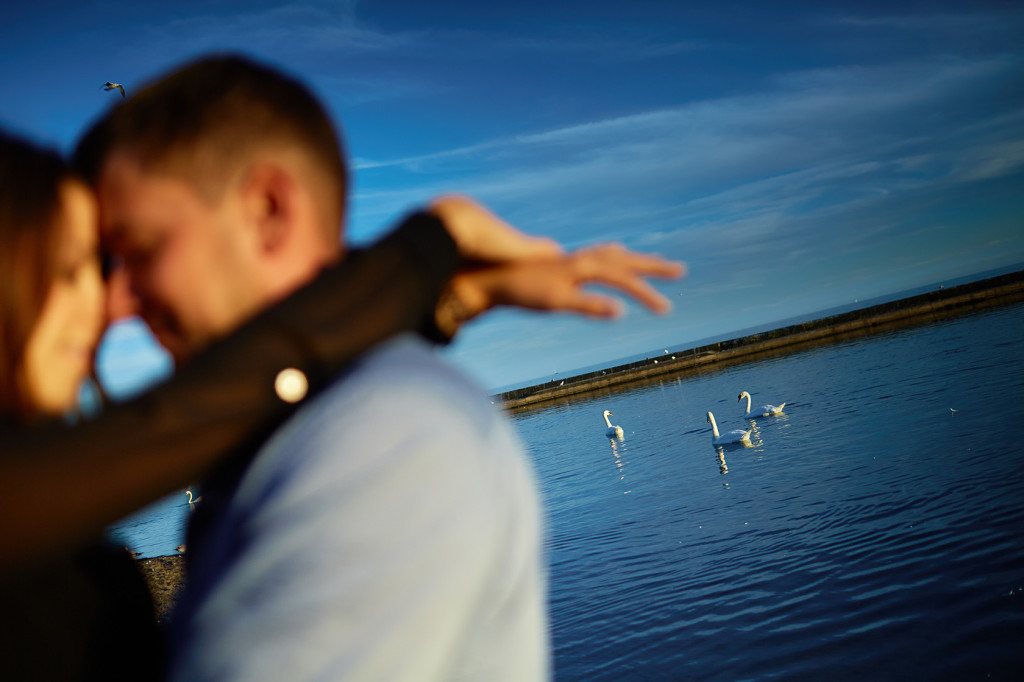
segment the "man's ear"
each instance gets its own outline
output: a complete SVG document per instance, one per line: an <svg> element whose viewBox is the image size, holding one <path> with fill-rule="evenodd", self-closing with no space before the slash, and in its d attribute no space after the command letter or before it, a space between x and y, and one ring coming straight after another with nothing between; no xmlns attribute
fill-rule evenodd
<svg viewBox="0 0 1024 682"><path fill-rule="evenodd" d="M270 162L260 162L250 167L242 183L241 189L242 207L248 223L254 230L253 234L260 250L267 253L279 250L286 242L295 228L296 210L296 194L297 186L294 177L283 166Z"/></svg>

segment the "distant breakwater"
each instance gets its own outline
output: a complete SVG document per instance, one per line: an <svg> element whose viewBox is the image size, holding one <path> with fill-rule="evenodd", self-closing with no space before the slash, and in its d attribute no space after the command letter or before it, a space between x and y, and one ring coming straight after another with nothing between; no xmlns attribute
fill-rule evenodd
<svg viewBox="0 0 1024 682"><path fill-rule="evenodd" d="M976 310L1024 301L1024 270L948 288L941 288L927 293L790 326L655 357L497 394L506 409L517 408L606 388L630 384L670 373L709 371L741 362L756 361L766 356L800 351L808 347L920 324L925 324Z"/></svg>

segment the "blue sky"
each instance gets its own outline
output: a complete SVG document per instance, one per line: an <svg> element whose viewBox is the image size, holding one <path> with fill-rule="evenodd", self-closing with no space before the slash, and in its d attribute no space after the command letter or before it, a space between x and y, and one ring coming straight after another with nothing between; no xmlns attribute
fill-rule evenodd
<svg viewBox="0 0 1024 682"><path fill-rule="evenodd" d="M355 176L347 231L354 241L370 240L403 213L439 192L459 191L473 194L523 230L552 236L571 247L611 239L688 263L690 276L660 286L676 307L666 318L630 307L624 320L612 324L503 311L465 330L448 355L490 389L629 356L1024 261L1024 10L1019 2L901 3L845 2L549 2L497 3L458 2L185 2L157 9L145 3L112 2L66 7L41 1L0 10L0 77L5 84L0 124L67 149L84 126L118 95L100 89L106 79L123 83L129 92L155 74L190 57L214 50L241 50L301 75L321 96L343 128ZM153 365L153 352L136 327L124 327L108 338L103 355L105 373L118 385L131 385Z"/></svg>

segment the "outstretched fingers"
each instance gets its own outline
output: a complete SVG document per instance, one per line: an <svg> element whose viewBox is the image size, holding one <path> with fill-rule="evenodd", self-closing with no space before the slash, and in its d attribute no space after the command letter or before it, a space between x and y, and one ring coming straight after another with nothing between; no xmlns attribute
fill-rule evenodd
<svg viewBox="0 0 1024 682"><path fill-rule="evenodd" d="M648 283L646 278L653 277L668 279L682 277L685 273L685 267L680 263L667 260L657 256L632 252L618 244L605 244L584 248L569 255L574 262L579 284L600 284L620 290L654 312L662 314L670 310L671 304L664 296ZM599 295L589 294L588 299Z"/></svg>
<svg viewBox="0 0 1024 682"><path fill-rule="evenodd" d="M621 246L612 244L586 248L561 257L526 260L478 269L457 275L453 283L458 294L471 316L498 305L502 305L557 312L568 312L602 318L614 317L622 313L622 303L613 296L586 290L585 285L598 284L623 292L653 311L664 314L670 307L669 301L646 282L647 277L672 278L681 276L685 270L682 265L658 257L631 252Z"/></svg>
<svg viewBox="0 0 1024 682"><path fill-rule="evenodd" d="M566 293L555 310L574 313L590 317L609 319L619 317L623 311L623 305L619 300L611 296L589 292L581 289L577 289Z"/></svg>

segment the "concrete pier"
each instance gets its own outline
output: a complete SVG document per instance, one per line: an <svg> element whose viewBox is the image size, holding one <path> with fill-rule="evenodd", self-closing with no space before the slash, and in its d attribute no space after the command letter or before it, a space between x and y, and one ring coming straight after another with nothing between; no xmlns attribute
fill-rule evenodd
<svg viewBox="0 0 1024 682"><path fill-rule="evenodd" d="M184 583L184 555L178 555L164 556L137 560L138 566L153 598L155 613L159 622L166 622L180 596Z"/></svg>
<svg viewBox="0 0 1024 682"><path fill-rule="evenodd" d="M943 288L923 294L809 322L677 352L663 357L656 357L498 394L497 398L510 410L588 392L642 382L663 375L708 371L743 362L757 361L771 356L787 354L813 347L896 329L926 324L978 310L1024 301L1024 270L949 288Z"/></svg>

